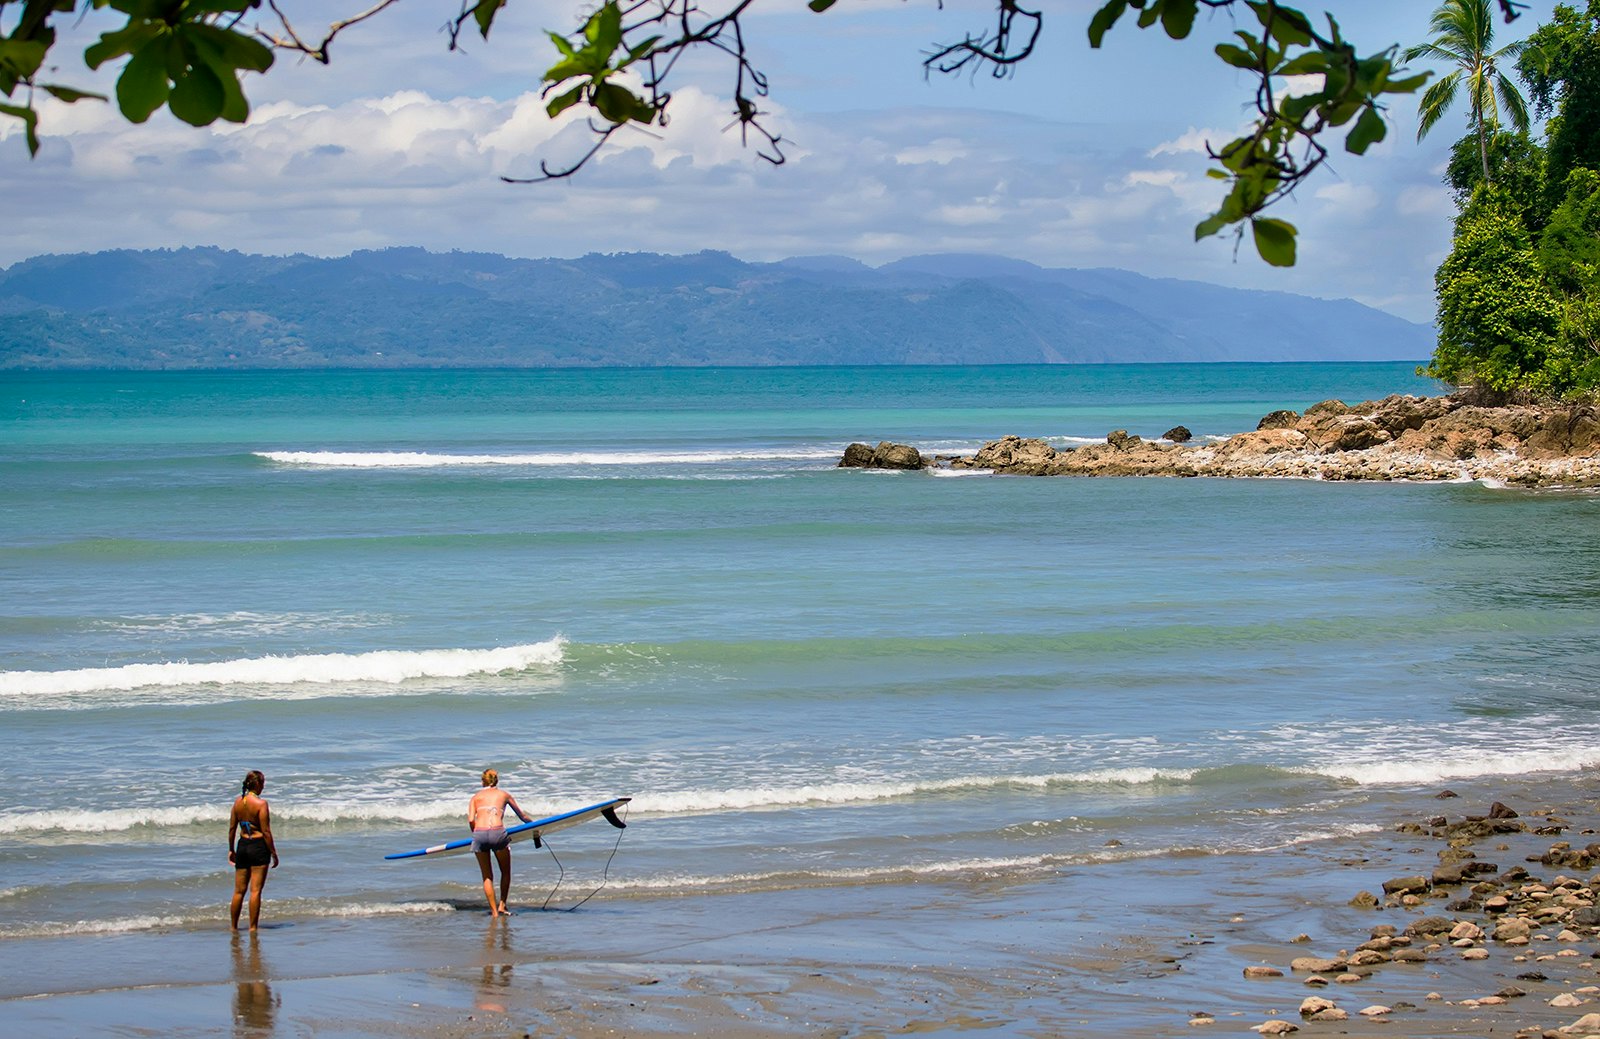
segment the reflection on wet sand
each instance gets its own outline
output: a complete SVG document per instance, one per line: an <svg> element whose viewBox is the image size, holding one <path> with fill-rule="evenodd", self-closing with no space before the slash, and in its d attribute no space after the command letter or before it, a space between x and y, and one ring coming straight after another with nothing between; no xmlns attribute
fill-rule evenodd
<svg viewBox="0 0 1600 1039"><path fill-rule="evenodd" d="M513 964L496 956L497 952L508 953L512 951L510 928L507 917L493 917L485 933L485 956L482 968L482 979L474 1002L479 1011L506 1013L505 996L503 990L509 989L513 980Z"/></svg>
<svg viewBox="0 0 1600 1039"><path fill-rule="evenodd" d="M251 933L245 938L235 931L232 936L233 973L236 986L233 1005L234 1035L240 1039L247 1037L257 1039L274 1031L276 1013L281 999L274 994L268 981L257 934Z"/></svg>

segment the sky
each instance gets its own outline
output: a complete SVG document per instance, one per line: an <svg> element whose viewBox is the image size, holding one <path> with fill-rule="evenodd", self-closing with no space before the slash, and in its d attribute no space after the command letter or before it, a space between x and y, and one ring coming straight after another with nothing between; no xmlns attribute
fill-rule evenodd
<svg viewBox="0 0 1600 1039"><path fill-rule="evenodd" d="M6 182L0 267L43 253L210 245L256 253L334 256L393 245L559 258L595 252L724 250L752 262L828 253L875 265L915 254L994 253L1053 267L1116 267L1148 275L1356 300L1418 322L1433 320L1433 272L1448 251L1454 208L1442 179L1449 145L1467 129L1463 108L1418 143L1415 97L1394 100L1388 137L1360 158L1341 151L1275 213L1300 227L1299 264L1273 269L1227 237L1194 242L1193 226L1220 203L1222 183L1206 179L1205 143L1230 141L1249 121L1252 82L1216 59L1211 48L1234 30L1231 15L1204 13L1186 42L1122 21L1095 52L1084 35L1098 0L1040 0L1047 16L1039 51L1007 79L924 77L920 60L928 46L985 28L993 5L969 0L843 0L820 16L796 0L757 0L745 32L758 66L770 77L769 124L784 135L785 164L768 164L732 130L731 70L705 55L682 65L664 132L623 131L574 179L534 185L505 185L500 175L526 176L585 147L587 131L572 117L546 118L538 78L555 53L543 30L575 27L581 5L550 0L511 0L487 42L473 37L451 54L440 31L461 0L404 0L336 39L329 67L283 54L269 74L246 79L254 111L246 124L190 128L163 111L141 127L125 123L113 105L41 103L42 150L30 160L16 121L0 119L0 174ZM1426 40L1429 0L1325 0L1301 5L1309 13L1331 10L1362 53ZM69 30L52 55L57 81L110 91L116 68L90 73L81 67L81 49L114 22L97 12ZM304 36L369 7L372 0L279 1ZM1535 0L1513 26L1497 23L1497 46L1526 34L1549 16L1551 0Z"/></svg>

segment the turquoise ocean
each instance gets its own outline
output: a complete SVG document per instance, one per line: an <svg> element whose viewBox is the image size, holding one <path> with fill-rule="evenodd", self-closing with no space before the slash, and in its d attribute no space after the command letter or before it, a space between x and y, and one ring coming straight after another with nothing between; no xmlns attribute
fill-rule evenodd
<svg viewBox="0 0 1600 1039"><path fill-rule="evenodd" d="M1600 497L1471 485L1372 485L1306 481L1028 478L839 470L834 464L849 441L899 440L933 452L967 452L1006 433L1084 444L1119 428L1152 438L1181 423L1203 438L1251 429L1266 411L1440 388L1397 363L960 368L0 374L0 950L57 936L219 927L232 882L224 848L228 808L246 769L264 770L284 864L268 885L269 918L289 922L482 908L472 860L384 862L383 855L465 835L464 806L486 765L538 815L630 795L627 831L592 822L517 852L516 902L567 907L603 885L597 904L647 920L653 900L960 879L1030 882L1115 859L1225 856L1346 836L1387 822L1385 807L1445 785L1540 773L1556 778L1600 764Z"/></svg>

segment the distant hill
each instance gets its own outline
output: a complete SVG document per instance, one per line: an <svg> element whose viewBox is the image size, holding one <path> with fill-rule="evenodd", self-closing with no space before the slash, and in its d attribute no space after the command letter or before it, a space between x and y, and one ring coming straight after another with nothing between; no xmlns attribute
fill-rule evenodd
<svg viewBox="0 0 1600 1039"><path fill-rule="evenodd" d="M341 258L255 256L212 248L40 256L0 271L0 368L242 368L448 366L639 366L1147 362L1425 359L1433 349L1432 330L1356 303L1145 277L1120 270L1049 269L1001 257L954 255L914 257L873 268L843 256L802 257L774 263L747 263L720 251L681 256L634 253L545 260L404 248L360 252Z"/></svg>

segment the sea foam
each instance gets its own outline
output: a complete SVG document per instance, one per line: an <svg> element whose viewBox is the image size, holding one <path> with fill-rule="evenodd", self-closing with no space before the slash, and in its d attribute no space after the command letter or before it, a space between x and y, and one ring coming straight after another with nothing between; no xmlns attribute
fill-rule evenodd
<svg viewBox="0 0 1600 1039"><path fill-rule="evenodd" d="M458 466L510 466L531 467L711 464L746 461L809 461L839 458L842 449L788 449L660 452L638 451L591 451L490 454L456 454L429 452L396 452L269 451L255 452L256 456L284 465L343 468L428 468Z"/></svg>
<svg viewBox="0 0 1600 1039"><path fill-rule="evenodd" d="M377 651L355 654L338 653L273 656L204 662L179 661L57 671L24 671L0 672L0 697L57 696L112 691L195 686L330 684L360 682L392 685L419 678L457 678L551 667L562 662L564 639L557 638L544 642L486 649L450 649L415 651Z"/></svg>

